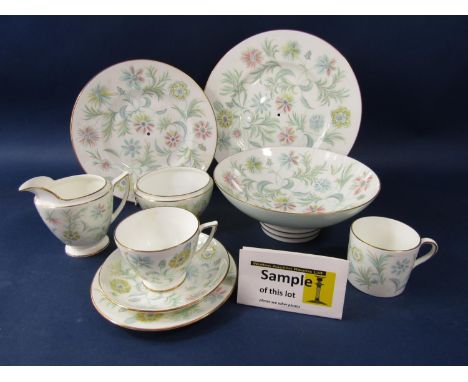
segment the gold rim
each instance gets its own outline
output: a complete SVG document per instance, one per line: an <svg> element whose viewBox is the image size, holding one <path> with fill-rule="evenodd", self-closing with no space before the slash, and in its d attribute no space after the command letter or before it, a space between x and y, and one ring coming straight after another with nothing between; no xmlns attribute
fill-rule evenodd
<svg viewBox="0 0 468 382"><path fill-rule="evenodd" d="M106 186L108 182L107 180L102 177L98 175L92 174L88 174L90 175L97 176L101 177L105 181L103 186L99 189L91 193L81 196L73 198L63 198L61 197L57 194L49 189L48 189L41 187L28 187L21 190L19 191L29 191L33 189L37 189L45 191L52 194L53 195L58 199L64 201L68 201L89 197L98 193L103 190Z"/></svg>
<svg viewBox="0 0 468 382"><path fill-rule="evenodd" d="M280 147L265 147L263 148L256 148L240 152L224 159L223 161L219 162L215 169L213 178L216 185L224 195L224 193L238 201L251 207L260 209L266 211L283 215L310 216L318 217L323 216L328 216L364 207L376 199L381 190L381 183L379 178L375 172L367 166L360 162L354 159L341 154L322 149L303 147L294 147L294 149L304 150L306 149L330 153L343 157L346 157L354 161L367 168L376 178L378 182L378 190L372 198L360 205L336 211L321 213L319 214L309 213L278 211L255 205L246 201L241 200L229 192L217 182L216 178L217 178L216 174L219 167L223 162L232 159L236 155L267 149L273 150L282 148Z"/></svg>
<svg viewBox="0 0 468 382"><path fill-rule="evenodd" d="M131 60L127 60L119 62L105 68L96 74L89 80L86 83L80 91L75 101L72 111L70 119L70 137L74 154L80 165L85 172L89 173L81 161L78 155L73 138L73 119L76 108L79 100L88 86L94 79L107 70L115 66L132 62L139 61L147 61L158 64L162 64L172 68L177 71L181 73L190 79L193 83L195 87L199 89L206 100L208 105L208 108L212 111L215 124L214 135L214 146L212 150L211 160L206 165L206 170L208 170L215 156L217 140L218 136L216 120L216 115L210 101L204 92L204 91L196 81L187 74L181 70L173 66L159 61L148 59L135 59ZM99 175L100 174L90 173L95 175Z"/></svg>
<svg viewBox="0 0 468 382"><path fill-rule="evenodd" d="M109 193L106 193L101 196L91 200L89 200L85 202L69 205L63 206L54 206L54 205L42 202L43 203L39 202L39 205L40 207L57 209L60 208L67 208L76 207L85 204L94 202L99 200L105 197L109 197ZM34 198L34 201L38 200L36 195ZM113 196L111 192L111 196Z"/></svg>
<svg viewBox="0 0 468 382"><path fill-rule="evenodd" d="M415 247L408 249L401 249L397 250L391 249L382 248L369 243L366 241L362 239L354 232L353 227L356 222L362 219L367 218L365 217L358 219L352 223L350 229L355 238L364 243L372 247L383 251L394 252L404 252L411 251L417 248L421 245L421 238L419 234L415 231L419 238L419 242L418 243ZM406 225L406 224L394 219L384 218L385 219L393 220L397 222L401 223L412 229L410 226Z"/></svg>
<svg viewBox="0 0 468 382"><path fill-rule="evenodd" d="M175 208L188 212L194 216L196 218L197 222L197 228L193 234L187 239L184 241L167 248L156 250L141 250L128 247L122 244L117 238L116 234L117 230L122 223L126 220L139 213L141 213L145 211L151 210L152 208L141 211L129 216L122 221L121 221L117 227L114 232L114 239L116 243L128 250L138 252L144 253L157 252L161 252L169 250L177 247L188 242L189 241L199 232L200 222L197 216L192 213L191 212L181 208L177 207L156 207L159 208Z"/></svg>
<svg viewBox="0 0 468 382"><path fill-rule="evenodd" d="M226 52L219 60L211 71L205 84L205 95L206 93L207 86L213 74L221 64L221 61L232 51L247 40L254 37L264 34L275 32L292 32L313 37L331 47L342 57L343 61L347 63L351 73L353 74L357 91L359 98L361 109L359 120L357 124L357 130L349 149L347 151L345 155L349 154L357 138L358 134L360 130L360 125L362 121L363 109L363 101L361 92L359 84L355 73L351 65L347 59L337 48L330 43L323 39L317 36L310 33L298 30L292 29L275 29L255 34L246 38L238 43ZM221 162L216 159L218 164Z"/></svg>
<svg viewBox="0 0 468 382"><path fill-rule="evenodd" d="M115 301L105 293L101 283L101 277L102 265L98 271L98 277L97 281L103 295L109 300L116 305L126 309L139 312L152 313L160 313L169 312L192 306L198 303L215 290L226 278L229 271L230 265L230 258L229 254L225 248L219 243L223 248L226 254L227 260L227 267L225 272L222 276L217 284L210 290L207 293L193 301L184 305L179 306L175 308L164 309L158 310L147 310L139 308L130 308L122 304ZM186 278L178 285L170 290L174 290L180 286L185 282ZM149 287L148 290L153 291Z"/></svg>
<svg viewBox="0 0 468 382"><path fill-rule="evenodd" d="M135 195L137 190L144 194L152 196L167 198L176 197L180 197L192 194L204 189L205 187L209 186L210 182L210 175L205 171L197 168L191 167L176 166L172 167L167 167L162 169L149 172L139 177L135 185ZM201 187L197 189L187 193L170 195L160 195L147 192L143 190L139 187L139 182L145 177L157 172L164 171L170 171L169 170L178 169L183 169L198 170L204 173L208 176L208 182ZM203 195L206 191L202 193L199 195Z"/></svg>
<svg viewBox="0 0 468 382"><path fill-rule="evenodd" d="M203 196L207 193L212 190L212 186L211 179L208 184L197 190L190 193L182 194L178 195L174 195L174 197L178 197L187 196L180 199L169 199L165 200L157 199L152 199L151 196L158 196L160 195L150 194L140 189L135 189L135 195L148 201L158 203L175 203L188 200L194 198L201 196ZM192 196L190 195L206 188L206 190L198 194ZM170 198L170 196L161 196L159 197Z"/></svg>
<svg viewBox="0 0 468 382"><path fill-rule="evenodd" d="M91 301L93 305L100 315L113 324L120 327L132 330L146 332L153 332L166 331L176 329L182 327L188 326L202 320L216 311L221 307L222 307L232 294L235 288L236 280L235 280L230 291L222 301L212 309L201 316L194 320L169 327L154 329L150 329L138 328L130 326L125 324L121 324L109 317L100 310L97 306L93 297L92 284L90 289ZM228 251L229 258L233 260L229 252ZM107 298L101 291L100 293L107 299ZM235 265L235 261L229 262ZM236 267L236 278L237 276L237 265Z"/></svg>

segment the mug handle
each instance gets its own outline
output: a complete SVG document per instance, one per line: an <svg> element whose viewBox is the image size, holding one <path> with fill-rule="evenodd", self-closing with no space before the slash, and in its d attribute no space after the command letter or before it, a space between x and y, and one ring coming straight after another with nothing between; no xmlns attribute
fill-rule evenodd
<svg viewBox="0 0 468 382"><path fill-rule="evenodd" d="M130 185L129 172L125 171L117 177L112 180L112 192L113 192L116 185L124 179L127 178L127 186L123 197L119 205L115 211L113 213L111 219L111 223L115 220L122 210L128 198L129 193L130 189Z"/></svg>
<svg viewBox="0 0 468 382"><path fill-rule="evenodd" d="M204 229L209 228L211 228L211 230L208 238L205 243L204 243L200 249L197 249L196 254L205 252L212 240L216 231L218 226L218 222L216 221L211 221L213 222L204 223L199 226L199 233L201 233Z"/></svg>
<svg viewBox="0 0 468 382"><path fill-rule="evenodd" d="M428 253L416 259L415 263L414 264L413 269L428 260L438 252L438 245L433 239L427 238L422 238L419 247L423 246L424 244L428 244L432 247L431 248Z"/></svg>

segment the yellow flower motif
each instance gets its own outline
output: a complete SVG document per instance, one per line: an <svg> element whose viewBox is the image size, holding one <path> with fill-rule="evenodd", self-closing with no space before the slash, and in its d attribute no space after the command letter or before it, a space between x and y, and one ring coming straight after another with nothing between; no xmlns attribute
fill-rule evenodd
<svg viewBox="0 0 468 382"><path fill-rule="evenodd" d="M224 128L228 128L232 125L233 121L233 114L230 110L226 109L222 109L217 115L216 118L217 122L220 126Z"/></svg>
<svg viewBox="0 0 468 382"><path fill-rule="evenodd" d="M98 107L105 103L108 103L113 95L113 93L108 89L104 86L102 86L98 84L92 89L88 95L89 102L93 105L97 107Z"/></svg>
<svg viewBox="0 0 468 382"><path fill-rule="evenodd" d="M353 258L356 262L361 262L363 258L363 255L361 250L355 247L352 247L351 252L351 254Z"/></svg>
<svg viewBox="0 0 468 382"><path fill-rule="evenodd" d="M76 241L80 239L80 236L78 232L70 230L67 230L63 232L63 234L64 238L69 241Z"/></svg>
<svg viewBox="0 0 468 382"><path fill-rule="evenodd" d="M216 252L215 248L213 244L210 244L208 248L206 250L201 256L203 259L209 259L213 257Z"/></svg>
<svg viewBox="0 0 468 382"><path fill-rule="evenodd" d="M153 322L159 320L162 316L162 315L157 313L143 312L139 312L135 314L135 319L141 322Z"/></svg>
<svg viewBox="0 0 468 382"><path fill-rule="evenodd" d="M297 42L295 41L288 41L282 48L282 52L284 57L289 59L294 60L299 57L300 52L300 48Z"/></svg>
<svg viewBox="0 0 468 382"><path fill-rule="evenodd" d="M190 248L186 248L181 252L175 255L169 262L169 266L172 268L176 268L182 266L187 261L190 256Z"/></svg>
<svg viewBox="0 0 468 382"><path fill-rule="evenodd" d="M351 114L350 110L345 107L341 107L337 109L336 109L331 112L332 116L332 123L335 127L339 128L343 128L349 127L349 126L351 122L350 120Z"/></svg>
<svg viewBox="0 0 468 382"><path fill-rule="evenodd" d="M187 86L184 82L180 81L177 81L172 84L170 88L170 95L180 100L185 100L189 94L190 92Z"/></svg>
<svg viewBox="0 0 468 382"><path fill-rule="evenodd" d="M131 288L130 284L125 280L121 279L112 279L110 283L112 290L120 294L124 294L129 292Z"/></svg>

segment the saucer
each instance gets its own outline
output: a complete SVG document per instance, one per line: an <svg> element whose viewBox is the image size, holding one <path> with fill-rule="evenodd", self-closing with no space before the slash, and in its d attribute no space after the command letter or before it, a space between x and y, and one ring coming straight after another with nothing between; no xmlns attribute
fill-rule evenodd
<svg viewBox="0 0 468 382"><path fill-rule="evenodd" d="M350 65L340 52L324 40L307 33L290 30L274 30L255 35L241 42L225 54L214 68L206 84L205 92L215 111L218 133L218 140L215 157L218 162L238 152L260 147L283 146L294 146L319 148L347 155L354 144L360 126L362 106L358 83Z"/></svg>
<svg viewBox="0 0 468 382"><path fill-rule="evenodd" d="M210 104L203 91L195 81L179 69L161 62L150 60L132 60L113 65L102 71L89 81L78 96L72 113L70 129L73 148L82 167L87 173L100 175L108 179L114 178L124 170L131 172L133 185L138 177L158 168L172 166L195 167L206 171L212 161L216 146L217 134L215 117ZM117 186L113 193L121 199L125 188ZM132 190L127 200L134 201L134 195Z"/></svg>
<svg viewBox="0 0 468 382"><path fill-rule="evenodd" d="M115 304L127 309L146 312L164 312L175 310L195 304L205 297L218 287L226 276L229 268L229 256L223 245L214 238L205 253L195 254L188 269L184 282L176 288L161 292L152 291L145 287L133 269L121 255L117 248L101 266L98 277L99 286L108 299ZM199 247L207 240L208 235L201 233L198 242Z"/></svg>
<svg viewBox="0 0 468 382"><path fill-rule="evenodd" d="M138 312L126 309L112 303L102 292L99 286L98 279L99 269L94 278L91 288L91 296L92 302L97 311L106 319L115 325L129 329L141 331L162 331L174 329L192 324L201 320L211 314L223 305L233 292L237 276L237 270L236 265L232 257L228 254L230 261L229 271L226 277L218 287L210 294L198 303L182 309L171 312L163 313L158 313Z"/></svg>

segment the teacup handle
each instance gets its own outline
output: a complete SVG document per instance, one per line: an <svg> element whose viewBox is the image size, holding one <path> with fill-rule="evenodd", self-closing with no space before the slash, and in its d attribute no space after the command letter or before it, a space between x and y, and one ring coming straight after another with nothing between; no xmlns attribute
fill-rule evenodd
<svg viewBox="0 0 468 382"><path fill-rule="evenodd" d="M217 221L211 221L213 222L204 223L199 226L199 233L201 233L204 229L209 228L211 228L211 230L208 238L205 243L204 243L200 249L197 249L196 253L201 253L205 252L212 240L217 229L218 223Z"/></svg>
<svg viewBox="0 0 468 382"><path fill-rule="evenodd" d="M422 238L419 247L423 246L424 244L428 244L432 247L431 248L428 253L416 259L416 260L413 267L414 268L428 260L438 252L438 247L437 243L433 240L429 238Z"/></svg>
<svg viewBox="0 0 468 382"><path fill-rule="evenodd" d="M127 178L127 184L125 192L119 205L115 211L113 213L111 219L111 223L115 220L122 210L128 198L129 193L130 189L130 185L129 172L125 171L117 177L112 180L112 192L113 192L116 185L124 179Z"/></svg>

